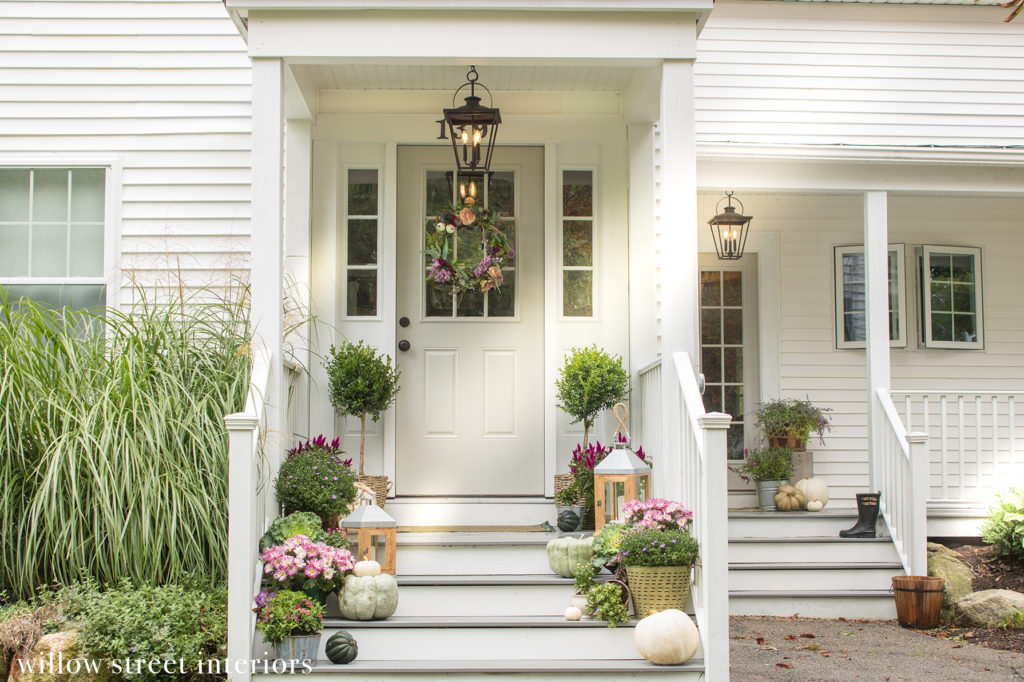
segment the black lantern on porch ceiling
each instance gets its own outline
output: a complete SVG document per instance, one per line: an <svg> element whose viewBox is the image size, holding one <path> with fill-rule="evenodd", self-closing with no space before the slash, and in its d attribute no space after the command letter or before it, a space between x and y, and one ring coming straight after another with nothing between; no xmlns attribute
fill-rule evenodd
<svg viewBox="0 0 1024 682"><path fill-rule="evenodd" d="M501 122L500 110L491 106L483 106L476 92L477 86L486 91L493 106L493 98L488 88L479 82L479 75L472 65L466 77L468 81L458 88L453 95L453 108L444 108L440 140L450 136L460 179L460 195L464 198L471 196L475 198L477 191L482 192L482 186L490 167L498 128ZM471 89L462 106L454 107L458 94L467 87Z"/></svg>
<svg viewBox="0 0 1024 682"><path fill-rule="evenodd" d="M747 216L740 214L732 204L733 192L728 190L725 197L717 203L716 209L722 200L728 200L728 204L722 213L716 215L708 221L712 234L718 258L722 260L739 260L743 255L752 216ZM743 203L736 199L740 209L743 210Z"/></svg>

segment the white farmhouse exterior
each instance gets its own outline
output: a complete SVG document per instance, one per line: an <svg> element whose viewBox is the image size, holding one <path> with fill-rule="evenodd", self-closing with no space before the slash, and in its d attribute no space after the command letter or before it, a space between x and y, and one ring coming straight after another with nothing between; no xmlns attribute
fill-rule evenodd
<svg viewBox="0 0 1024 682"><path fill-rule="evenodd" d="M654 673L634 660L629 634L555 628L537 613L559 614L562 584L539 578L529 540L407 535L399 551L409 569L457 556L468 573L407 581L403 628L360 631L363 653L387 649L362 670L381 679L441 672L602 675L728 677L727 613L891 616L890 575L921 570L925 535L972 535L992 495L1024 475L1024 353L1019 271L1024 196L1024 27L991 2L783 2L760 0L271 0L14 0L0 5L0 284L13 294L81 304L132 305L135 286L216 292L248 279L260 348L248 412L232 418L232 518L231 559L231 656L250 657L255 540L276 511L256 484L270 475L253 457L261 428L271 463L294 436L345 435L345 448L357 448L358 425L334 417L320 360L339 339L364 340L395 357L404 374L399 403L368 434L368 472L387 474L396 484L388 508L402 526L519 526L553 519L552 482L583 433L555 407L553 384L567 349L594 343L622 355L633 377L632 434L655 457L655 492L693 506L703 554L692 601L703 638L701 663ZM448 311L424 283L421 231L450 185L451 150L435 123L473 64L503 115L492 190L517 234L518 259L504 295L469 296ZM832 410L833 431L813 451L813 471L831 486L827 512L785 518L751 512L752 494L725 466L759 441L750 414L759 401L801 396ZM718 261L706 225L730 189L754 218L744 260ZM855 493L881 489L885 538L853 545L832 537L852 522ZM532 642L540 627L555 645L595 650L569 666L539 645L527 668L499 653L504 636ZM438 659L452 628L466 637L469 663ZM797 565L772 559L780 542L803 542L810 557ZM316 319L285 335L293 310L308 310ZM482 597L510 631L483 625ZM516 573L503 582L489 574L481 556ZM565 201L568 192L586 195L585 209ZM595 430L606 438L613 428L608 414ZM436 604L460 604L443 621Z"/></svg>

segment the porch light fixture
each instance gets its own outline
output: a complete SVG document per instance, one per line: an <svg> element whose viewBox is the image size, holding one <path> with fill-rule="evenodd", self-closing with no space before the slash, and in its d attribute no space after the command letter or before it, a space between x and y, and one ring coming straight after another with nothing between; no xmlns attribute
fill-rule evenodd
<svg viewBox="0 0 1024 682"><path fill-rule="evenodd" d="M482 185L491 164L497 131L501 121L500 110L493 107L493 97L487 87L478 82L479 76L473 65L466 75L467 81L453 93L452 108L443 109L444 118L441 122L441 134L438 139L450 137L457 166L457 174L460 179L460 195L463 199L470 197L476 198L476 192L482 192ZM487 92L491 106L482 106L480 97L475 92L477 86ZM455 102L460 92L466 87L470 87L470 94L464 98L465 104L455 108Z"/></svg>
<svg viewBox="0 0 1024 682"><path fill-rule="evenodd" d="M732 203L734 193L728 190L725 197L717 203L716 209L722 200L728 200L728 204L722 213L716 215L708 221L714 242L718 258L722 260L739 260L743 255L752 216L746 216L738 213ZM743 210L743 203L736 199L740 209Z"/></svg>
<svg viewBox="0 0 1024 682"><path fill-rule="evenodd" d="M594 468L595 512L595 532L599 532L606 523L613 522L624 523L625 519L624 506L631 501L645 501L649 498L651 489L651 467L643 461L629 448L627 443L620 442L615 444L611 453Z"/></svg>
<svg viewBox="0 0 1024 682"><path fill-rule="evenodd" d="M350 537L355 530L356 541L353 553L358 558L366 557L379 563L381 567L381 572L396 575L396 536L397 524L395 520L376 504L368 505L359 504L341 523L341 527L348 531Z"/></svg>

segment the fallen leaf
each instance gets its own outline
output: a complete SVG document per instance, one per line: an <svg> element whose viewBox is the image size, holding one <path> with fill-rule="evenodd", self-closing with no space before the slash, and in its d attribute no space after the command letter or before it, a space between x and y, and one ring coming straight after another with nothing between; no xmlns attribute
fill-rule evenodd
<svg viewBox="0 0 1024 682"><path fill-rule="evenodd" d="M962 648L963 645L961 644L955 644L957 645L953 645L952 648Z"/></svg>
<svg viewBox="0 0 1024 682"><path fill-rule="evenodd" d="M784 663L777 663L775 667L790 669L794 668L794 664Z"/></svg>
<svg viewBox="0 0 1024 682"><path fill-rule="evenodd" d="M838 620L838 621L843 622L848 622L848 619L847 619L843 617L839 617Z"/></svg>
<svg viewBox="0 0 1024 682"><path fill-rule="evenodd" d="M793 635L787 635L782 638L785 640L790 641L794 641L798 638L797 637Z"/></svg>
<svg viewBox="0 0 1024 682"><path fill-rule="evenodd" d="M808 634L810 633L806 634L801 634L800 637L803 638L809 638L813 639L817 637L813 634Z"/></svg>
<svg viewBox="0 0 1024 682"><path fill-rule="evenodd" d="M987 667L982 668L986 671L991 671L991 668Z"/></svg>
<svg viewBox="0 0 1024 682"><path fill-rule="evenodd" d="M765 638L763 637L757 637L755 640L758 645L763 645L765 642Z"/></svg>

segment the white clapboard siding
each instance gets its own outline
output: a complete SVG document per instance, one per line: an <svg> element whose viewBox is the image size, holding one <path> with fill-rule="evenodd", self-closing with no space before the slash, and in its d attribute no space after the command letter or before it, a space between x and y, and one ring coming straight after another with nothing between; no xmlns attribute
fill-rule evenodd
<svg viewBox="0 0 1024 682"><path fill-rule="evenodd" d="M169 1L135 0L11 1L0 4L0 154L43 155L59 161L62 153L81 158L119 159L123 167L117 227L121 250L120 269L124 280L132 279L150 287L166 287L193 294L205 286L227 294L227 282L247 278L250 250L251 69L244 44L220 0ZM125 289L121 303L132 304L135 293Z"/></svg>
<svg viewBox="0 0 1024 682"><path fill-rule="evenodd" d="M996 147L1012 145L1024 137L1024 95L1018 86L1024 77L1024 25L1003 23L997 7L951 7L834 3L827 4L735 1L717 3L698 41L698 58L695 69L697 132L699 142L756 146L773 145L810 145Z"/></svg>

